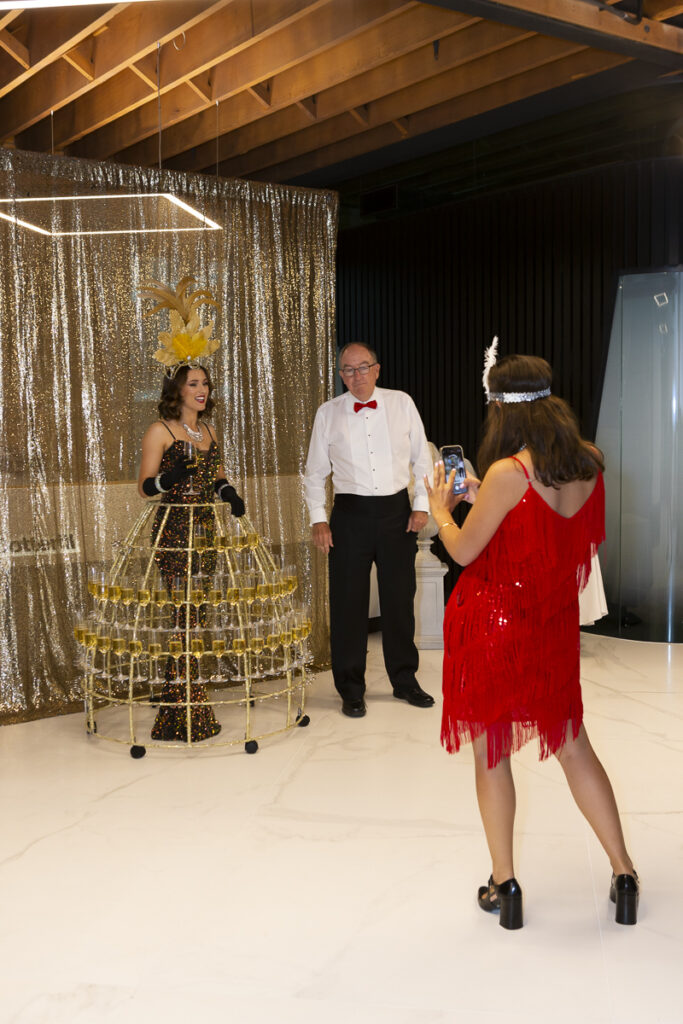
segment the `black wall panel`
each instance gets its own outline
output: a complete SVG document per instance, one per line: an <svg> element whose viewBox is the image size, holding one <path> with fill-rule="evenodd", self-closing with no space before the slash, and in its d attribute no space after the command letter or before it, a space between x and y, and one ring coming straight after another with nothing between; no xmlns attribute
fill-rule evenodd
<svg viewBox="0 0 683 1024"><path fill-rule="evenodd" d="M341 232L338 253L338 345L363 339L377 349L382 363L381 384L410 392L422 414L428 437L438 445L459 441L473 458L485 409L481 381L484 350L495 333L500 336L500 353L523 351L545 356L554 367L554 390L574 406L586 436L594 436L617 280L620 271L682 264L681 198L683 160L674 158L608 167L477 198L450 206Z"/></svg>

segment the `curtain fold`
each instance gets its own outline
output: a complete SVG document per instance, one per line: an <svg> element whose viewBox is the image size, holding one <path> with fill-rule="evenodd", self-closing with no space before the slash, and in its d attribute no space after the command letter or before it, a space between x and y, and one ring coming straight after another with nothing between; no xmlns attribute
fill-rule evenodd
<svg viewBox="0 0 683 1024"><path fill-rule="evenodd" d="M334 193L112 165L0 149L0 199L53 198L53 202L0 204L0 212L39 225L56 234L44 235L0 219L3 270L0 295L0 724L74 709L82 693L73 623L89 609L85 565L109 560L141 509L136 487L141 435L156 416L163 371L151 358L164 317L142 318L149 305L136 297L137 284L149 277L174 283L190 273L222 303L215 330L222 347L207 363L218 407L213 416L227 473L245 499L250 516L275 552L298 566L302 601L313 609L312 645L317 666L329 663L326 564L312 548L301 479L315 410L334 393L335 327L335 257L339 200ZM184 210L151 193L171 193L221 226L209 231Z"/></svg>

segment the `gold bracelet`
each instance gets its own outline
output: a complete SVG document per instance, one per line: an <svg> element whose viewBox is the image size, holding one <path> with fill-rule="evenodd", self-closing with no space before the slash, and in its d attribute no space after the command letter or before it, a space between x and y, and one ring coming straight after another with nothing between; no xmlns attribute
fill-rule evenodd
<svg viewBox="0 0 683 1024"><path fill-rule="evenodd" d="M445 522L439 526L439 533L443 529L449 526L454 527L457 525L453 522Z"/></svg>

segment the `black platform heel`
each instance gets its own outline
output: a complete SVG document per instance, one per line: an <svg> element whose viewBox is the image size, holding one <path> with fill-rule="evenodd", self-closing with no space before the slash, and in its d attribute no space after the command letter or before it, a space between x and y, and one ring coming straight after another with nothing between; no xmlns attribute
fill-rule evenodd
<svg viewBox="0 0 683 1024"><path fill-rule="evenodd" d="M625 925L635 925L637 921L637 914L639 898L639 881L636 871L631 874L612 875L610 890L610 899L616 906L615 919L617 923Z"/></svg>
<svg viewBox="0 0 683 1024"><path fill-rule="evenodd" d="M507 880L499 885L495 884L491 875L488 885L480 887L478 891L478 903L481 909L490 913L500 911L500 926L510 930L520 929L523 925L523 912L522 891L520 885L514 877Z"/></svg>

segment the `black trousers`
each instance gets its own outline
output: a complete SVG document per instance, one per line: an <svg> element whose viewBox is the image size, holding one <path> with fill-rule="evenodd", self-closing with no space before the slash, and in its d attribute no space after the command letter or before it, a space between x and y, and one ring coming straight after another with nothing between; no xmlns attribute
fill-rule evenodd
<svg viewBox="0 0 683 1024"><path fill-rule="evenodd" d="M414 599L416 588L415 564L417 535L406 530L411 510L408 494L405 490L390 496L372 497L336 494L330 522L333 542L329 555L331 654L334 683L343 700L359 700L364 696L371 566L376 563L382 626L382 641L385 666L394 691L403 692L414 687L419 655L414 642Z"/></svg>

